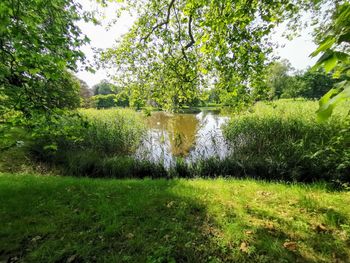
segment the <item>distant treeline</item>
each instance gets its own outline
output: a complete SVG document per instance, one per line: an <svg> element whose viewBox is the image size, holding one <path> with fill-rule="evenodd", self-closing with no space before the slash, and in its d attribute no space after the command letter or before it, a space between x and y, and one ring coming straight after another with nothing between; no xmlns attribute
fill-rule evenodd
<svg viewBox="0 0 350 263"><path fill-rule="evenodd" d="M295 71L287 59L271 63L265 70L263 74L262 80L252 85L251 89L247 94L247 102L252 101L252 97L254 101L267 100L273 100L283 98L296 98L319 99L337 83L347 77L343 76L338 79L332 78L332 74L328 74L321 70L316 71L311 69L304 71ZM81 81L81 94L83 101L82 107L91 108L132 107L138 108L143 107L163 107L154 100L142 100L142 96L137 97L128 87L119 87L105 80L95 85L90 90L87 86L85 82ZM240 102L236 101L237 96L233 96L221 89L214 87L203 89L202 93L195 96L192 100L182 104L174 105L177 107L205 106L216 105L235 106L242 102L242 96L240 96Z"/></svg>

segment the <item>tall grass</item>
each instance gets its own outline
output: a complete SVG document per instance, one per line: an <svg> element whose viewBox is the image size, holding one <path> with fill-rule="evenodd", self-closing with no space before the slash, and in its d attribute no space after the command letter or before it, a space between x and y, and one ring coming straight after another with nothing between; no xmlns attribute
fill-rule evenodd
<svg viewBox="0 0 350 263"><path fill-rule="evenodd" d="M140 115L134 111L129 109L107 109L103 110L85 109L80 111L81 115L87 118L89 126L86 132L86 137L85 141L88 147L102 153L110 155L117 154L129 154L135 151L145 131L144 123Z"/></svg>
<svg viewBox="0 0 350 263"><path fill-rule="evenodd" d="M94 162L101 162L105 157L130 155L135 151L141 140L145 131L145 127L140 115L134 111L125 109L97 110L90 109L88 110L81 110L78 115L74 114L63 115L44 123L42 127L38 127L38 133L37 138L30 143L30 151L34 157L42 161L59 164L63 167L71 167L71 171L80 171L82 167L92 172L92 168L98 164Z"/></svg>
<svg viewBox="0 0 350 263"><path fill-rule="evenodd" d="M263 175L273 179L293 180L302 181L349 179L350 158L349 129L349 102L342 105L328 122L318 122L315 112L318 107L317 101L291 100L281 100L270 103L259 102L248 112L233 117L224 129L224 134L233 149L232 159L237 160L249 175Z"/></svg>
<svg viewBox="0 0 350 263"><path fill-rule="evenodd" d="M350 123L348 114L349 102L338 108L329 122L318 122L316 112L318 105L316 101L294 100L280 100L273 102L260 102L247 111L233 116L223 130L224 136L228 142L228 147L231 154L222 159L217 156L195 160L191 162L184 158L178 158L172 167L166 169L162 163L155 163L148 159L137 159L134 153L141 143L146 130L143 120L143 115L132 110L120 109L96 110L80 110L79 115L75 114L60 115L41 126L36 127L38 135L29 145L31 154L38 160L63 170L64 174L79 176L125 178L142 178L146 177L157 178L192 178L203 177L208 178L223 177L250 177L271 180L298 181L309 182L322 180L329 181L350 182Z"/></svg>

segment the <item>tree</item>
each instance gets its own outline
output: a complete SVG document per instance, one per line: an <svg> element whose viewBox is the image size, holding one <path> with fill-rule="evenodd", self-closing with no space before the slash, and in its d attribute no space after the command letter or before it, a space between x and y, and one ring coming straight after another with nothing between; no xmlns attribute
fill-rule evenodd
<svg viewBox="0 0 350 263"><path fill-rule="evenodd" d="M316 71L312 70L307 70L303 75L297 76L298 80L300 80L301 84L302 85L297 86L298 88L297 93L296 95L300 97L309 98L319 99L324 95L331 89L332 89L337 80L333 79L331 75L330 74L326 74L323 70Z"/></svg>
<svg viewBox="0 0 350 263"><path fill-rule="evenodd" d="M71 73L66 70L61 72L60 79L55 79L41 80L34 82L32 79L25 83L23 87L6 86L2 91L5 95L5 99L4 103L6 108L22 112L24 117L31 117L33 112L48 112L56 108L61 109L77 109L80 105L80 84L76 77Z"/></svg>
<svg viewBox="0 0 350 263"><path fill-rule="evenodd" d="M306 71L293 72L290 62L286 60L276 61L270 64L266 69L264 74L265 76L265 80L259 84L263 86L260 90L267 92L269 92L269 98L296 98L300 97L314 99L319 99L335 85L340 80L333 79L330 74L325 73L323 69L317 71L310 69Z"/></svg>
<svg viewBox="0 0 350 263"><path fill-rule="evenodd" d="M96 95L91 97L93 107L95 107L99 109L102 108L121 107L128 107L129 105L129 100L127 96L126 97L124 93L118 93L120 94Z"/></svg>
<svg viewBox="0 0 350 263"><path fill-rule="evenodd" d="M145 1L131 1L126 3L130 9L137 13L138 19L131 29L115 47L102 53L101 58L107 65L118 70L115 81L129 89L131 94L139 94L141 100L146 101L150 98L156 98L158 104L165 108L174 108L189 103L198 96L204 88L215 87L226 94L228 103L240 104L240 100L233 98L239 96L247 97L251 93L253 82L258 82L261 77L261 72L265 66L267 56L272 49L267 37L280 22L297 17L299 11L312 8L318 8L324 3L331 8L335 4L329 0L318 1L286 0L261 1L255 0L169 0L149 0Z"/></svg>
<svg viewBox="0 0 350 263"><path fill-rule="evenodd" d="M130 97L127 91L111 83L106 80L102 80L101 82L93 86L93 91L94 95L92 98L94 106L94 107L99 108L107 108L119 106L120 107L125 107L129 106Z"/></svg>
<svg viewBox="0 0 350 263"><path fill-rule="evenodd" d="M78 20L90 18L82 12L81 7L76 1L64 0L54 0L50 1L42 0L2 0L0 6L0 97L7 97L7 107L23 112L27 116L33 111L47 111L54 108L73 108L78 105L76 98L72 99L76 91L76 84L68 71L77 69L77 62L85 59L80 47L89 40L82 35L80 29L75 25Z"/></svg>
<svg viewBox="0 0 350 263"><path fill-rule="evenodd" d="M115 107L116 105L116 99L117 99L115 94L110 94L106 95L96 95L92 97L93 106L99 109L102 108L108 108Z"/></svg>
<svg viewBox="0 0 350 263"><path fill-rule="evenodd" d="M289 61L287 60L284 60L280 61L276 61L270 64L267 69L266 78L266 84L269 89L271 98L280 98L287 89L290 89L291 81L290 73L293 69Z"/></svg>
<svg viewBox="0 0 350 263"><path fill-rule="evenodd" d="M102 80L101 82L97 84L92 87L94 95L102 95L115 94L116 92L116 87L112 84L110 83L106 80Z"/></svg>
<svg viewBox="0 0 350 263"><path fill-rule="evenodd" d="M80 84L80 97L82 101L82 107L89 108L91 105L91 98L93 94L93 91L91 90L86 82L78 78L77 79Z"/></svg>

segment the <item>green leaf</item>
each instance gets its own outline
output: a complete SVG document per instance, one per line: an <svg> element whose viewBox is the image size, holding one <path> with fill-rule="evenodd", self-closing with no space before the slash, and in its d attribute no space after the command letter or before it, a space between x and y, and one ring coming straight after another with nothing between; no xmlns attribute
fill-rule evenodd
<svg viewBox="0 0 350 263"><path fill-rule="evenodd" d="M55 144L50 144L52 145L48 145L44 146L44 150L52 150L56 151L58 148L59 147Z"/></svg>
<svg viewBox="0 0 350 263"><path fill-rule="evenodd" d="M319 102L319 108L317 112L318 116L318 119L322 121L327 120L331 115L336 105L342 101L350 98L350 81L344 81L342 82L337 84L335 89L332 89L321 98Z"/></svg>
<svg viewBox="0 0 350 263"><path fill-rule="evenodd" d="M309 56L313 57L317 56L320 52L323 52L331 48L336 41L336 39L334 37L330 36L328 37L321 43L317 49L317 50L310 54L312 55Z"/></svg>
<svg viewBox="0 0 350 263"><path fill-rule="evenodd" d="M330 57L330 58L323 62L324 64L325 71L328 73L329 72L333 69L334 69L338 62L338 60L335 54L332 54L334 55Z"/></svg>

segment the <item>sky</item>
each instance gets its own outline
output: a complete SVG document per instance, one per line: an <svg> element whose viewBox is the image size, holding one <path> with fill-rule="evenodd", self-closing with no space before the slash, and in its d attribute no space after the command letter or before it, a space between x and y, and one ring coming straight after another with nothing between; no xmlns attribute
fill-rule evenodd
<svg viewBox="0 0 350 263"><path fill-rule="evenodd" d="M94 48L103 49L112 47L117 39L122 37L123 34L127 33L136 18L124 13L114 25L107 29L108 24L115 18L118 7L118 3L113 3L106 9L98 10L104 14L104 18L101 25L94 25L91 23L87 23L82 21L78 24L84 34L91 40L90 44L83 47L82 49L88 60L93 61L94 59ZM271 36L273 41L279 44L280 47L275 50L275 55L279 56L282 59L288 59L296 70L303 70L312 65L316 62L316 59L312 59L308 56L316 49L316 45L312 42L311 32L310 28L306 29L301 32L299 37L295 38L291 41L288 40L284 37L282 35L286 28L286 25L282 25L277 28L275 33ZM105 70L101 69L93 73L86 71L79 71L76 75L87 83L91 87L104 79L108 79L107 75ZM89 0L79 0L79 3L82 4L84 10L97 10L97 4Z"/></svg>

